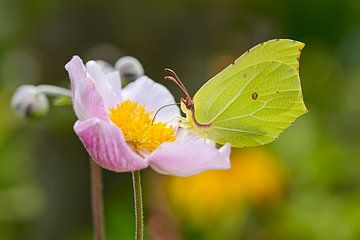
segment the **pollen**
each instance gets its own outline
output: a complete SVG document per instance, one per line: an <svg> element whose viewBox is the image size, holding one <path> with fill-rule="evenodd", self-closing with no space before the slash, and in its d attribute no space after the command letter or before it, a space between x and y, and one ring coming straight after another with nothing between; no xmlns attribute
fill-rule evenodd
<svg viewBox="0 0 360 240"><path fill-rule="evenodd" d="M121 129L122 132L127 143L131 145L136 151L145 152L151 152L158 148L162 143L175 141L176 137L175 136L173 127L168 127L167 123L157 122L150 117L153 111L146 111L144 106L129 100L127 100L117 105L118 106L114 108L110 108L110 113L109 117L112 122Z"/></svg>

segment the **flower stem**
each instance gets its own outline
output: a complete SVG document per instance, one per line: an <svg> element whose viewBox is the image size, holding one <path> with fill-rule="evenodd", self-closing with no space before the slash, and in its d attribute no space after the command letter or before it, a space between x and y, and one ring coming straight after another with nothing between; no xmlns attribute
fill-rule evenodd
<svg viewBox="0 0 360 240"><path fill-rule="evenodd" d="M100 166L94 161L90 160L91 182L91 188L92 210L93 221L94 235L94 239L97 240L103 240L105 239L104 228L104 217L103 210L102 181L102 170Z"/></svg>
<svg viewBox="0 0 360 240"><path fill-rule="evenodd" d="M135 238L137 240L143 240L144 233L143 232L144 227L143 218L143 206L142 199L141 180L140 171L134 171L133 173L132 171L132 176L134 192L135 212L135 229L136 227Z"/></svg>

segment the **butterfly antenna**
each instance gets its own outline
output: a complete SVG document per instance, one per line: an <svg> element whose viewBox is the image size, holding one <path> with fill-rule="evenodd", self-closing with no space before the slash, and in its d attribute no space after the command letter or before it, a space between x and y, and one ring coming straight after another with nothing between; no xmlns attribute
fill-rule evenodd
<svg viewBox="0 0 360 240"><path fill-rule="evenodd" d="M165 72L167 72L171 75L169 76L165 76L164 79L167 80L174 82L179 88L183 91L187 98L191 99L191 98L186 87L185 86L174 71L173 70L169 68L165 68Z"/></svg>
<svg viewBox="0 0 360 240"><path fill-rule="evenodd" d="M180 105L180 103L171 103L173 104L168 104L164 105L158 109L155 113L153 118L152 121L151 125L153 125L153 124L158 113L163 109L167 107L176 105Z"/></svg>
<svg viewBox="0 0 360 240"><path fill-rule="evenodd" d="M170 76L165 76L164 79L170 81L174 82L186 95L186 96L188 95L185 88L181 85L180 84L174 77Z"/></svg>
<svg viewBox="0 0 360 240"><path fill-rule="evenodd" d="M174 70L173 70L169 68L165 68L165 71L170 73L177 81L187 92L187 89L183 83L177 75Z"/></svg>

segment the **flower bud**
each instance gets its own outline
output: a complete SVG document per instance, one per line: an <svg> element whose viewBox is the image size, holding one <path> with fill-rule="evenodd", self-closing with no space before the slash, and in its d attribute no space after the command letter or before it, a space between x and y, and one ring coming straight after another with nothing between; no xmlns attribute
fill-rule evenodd
<svg viewBox="0 0 360 240"><path fill-rule="evenodd" d="M130 56L126 56L121 58L115 63L115 69L119 70L122 79L128 80L129 81L133 81L144 74L144 70L141 64L136 58Z"/></svg>
<svg viewBox="0 0 360 240"><path fill-rule="evenodd" d="M38 91L37 87L32 85L24 85L17 88L12 98L11 105L15 112L19 115L23 117L30 118L39 118L44 116L47 114L49 107L49 103L47 98L44 93Z"/></svg>

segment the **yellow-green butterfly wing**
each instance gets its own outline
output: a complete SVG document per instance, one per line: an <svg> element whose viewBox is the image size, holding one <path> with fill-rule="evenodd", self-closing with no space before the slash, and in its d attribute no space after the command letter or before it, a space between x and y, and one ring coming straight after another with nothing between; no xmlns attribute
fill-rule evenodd
<svg viewBox="0 0 360 240"><path fill-rule="evenodd" d="M209 128L199 128L194 124L194 132L206 135L210 139L220 144L230 143L235 147L256 146L271 142L298 117L307 111L303 100L299 74L299 57L304 44L293 40L280 39L267 41L256 46L245 53L234 62L202 86L193 98L196 121L201 124L210 124ZM186 114L192 114L189 110Z"/></svg>

